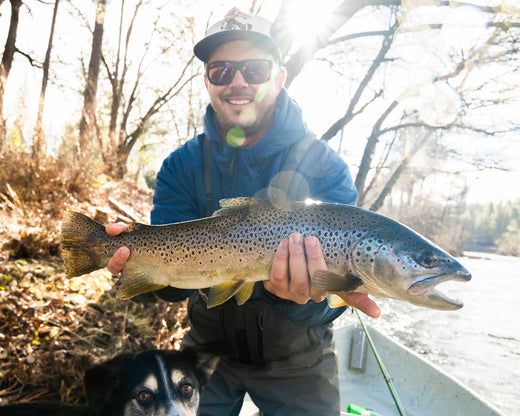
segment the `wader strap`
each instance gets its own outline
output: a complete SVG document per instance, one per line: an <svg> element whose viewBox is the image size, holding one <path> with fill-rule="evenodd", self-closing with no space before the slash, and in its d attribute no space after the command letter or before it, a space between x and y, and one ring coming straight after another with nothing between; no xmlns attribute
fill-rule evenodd
<svg viewBox="0 0 520 416"><path fill-rule="evenodd" d="M211 143L204 133L201 139L202 143L203 163L203 171L205 188L206 196L206 215L207 217L211 216L212 212L212 203L213 199L212 186L212 164Z"/></svg>

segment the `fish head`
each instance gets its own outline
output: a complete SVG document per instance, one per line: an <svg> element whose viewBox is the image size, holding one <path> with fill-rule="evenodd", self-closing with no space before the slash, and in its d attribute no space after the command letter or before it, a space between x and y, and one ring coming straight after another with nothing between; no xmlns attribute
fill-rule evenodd
<svg viewBox="0 0 520 416"><path fill-rule="evenodd" d="M372 232L356 247L357 251L352 263L353 267L362 278L369 293L406 301L416 305L441 310L456 310L462 308L463 304L460 300L451 298L440 291L436 288L440 283L448 281L468 281L472 278L470 272L452 256L432 242L402 224L397 223L387 229Z"/></svg>

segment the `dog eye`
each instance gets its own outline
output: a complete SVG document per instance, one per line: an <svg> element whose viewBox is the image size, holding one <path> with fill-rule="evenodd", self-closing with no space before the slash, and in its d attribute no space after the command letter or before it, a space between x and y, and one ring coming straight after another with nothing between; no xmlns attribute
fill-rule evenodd
<svg viewBox="0 0 520 416"><path fill-rule="evenodd" d="M180 389L181 394L186 397L190 397L193 393L193 386L189 384L183 384Z"/></svg>
<svg viewBox="0 0 520 416"><path fill-rule="evenodd" d="M137 401L142 405L145 405L149 403L151 399L151 393L148 391L144 390L139 392L138 393L136 396Z"/></svg>

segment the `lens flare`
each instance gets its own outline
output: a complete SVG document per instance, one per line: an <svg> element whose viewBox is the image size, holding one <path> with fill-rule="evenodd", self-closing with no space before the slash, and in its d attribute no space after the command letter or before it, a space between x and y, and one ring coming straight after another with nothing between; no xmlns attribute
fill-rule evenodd
<svg viewBox="0 0 520 416"><path fill-rule="evenodd" d="M459 93L445 82L437 82L421 89L418 101L418 110L420 119L427 124L434 127L439 127L449 125L455 121L461 109L461 98Z"/></svg>
<svg viewBox="0 0 520 416"><path fill-rule="evenodd" d="M235 147L241 146L244 143L245 139L245 134L244 130L239 127L234 127L229 130L227 134L226 139L227 143L232 146Z"/></svg>
<svg viewBox="0 0 520 416"><path fill-rule="evenodd" d="M267 82L262 84L258 87L255 97L255 100L258 101L262 101L265 97L265 96L269 89L269 85Z"/></svg>
<svg viewBox="0 0 520 416"><path fill-rule="evenodd" d="M275 176L270 182L269 187L269 191L272 195L274 189L279 190L274 194L279 197L279 191L283 192L288 198L296 196L297 195L291 195L291 193L297 193L298 199L303 200L309 196L309 186L307 182L304 177L300 174L296 172L292 171L282 171Z"/></svg>
<svg viewBox="0 0 520 416"><path fill-rule="evenodd" d="M246 128L252 126L256 123L257 119L257 114L255 109L253 108L244 108L246 109L242 110L238 117L239 119L239 125L244 127Z"/></svg>
<svg viewBox="0 0 520 416"><path fill-rule="evenodd" d="M440 35L442 41L454 48L456 50L469 50L481 46L487 39L484 35L488 25L488 19L484 13L479 9L470 5L465 5L451 8L443 23Z"/></svg>

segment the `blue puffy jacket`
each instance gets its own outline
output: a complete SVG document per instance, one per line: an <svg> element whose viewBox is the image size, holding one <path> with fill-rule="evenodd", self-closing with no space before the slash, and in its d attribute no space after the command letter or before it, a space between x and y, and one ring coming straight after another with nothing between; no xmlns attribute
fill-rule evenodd
<svg viewBox="0 0 520 416"><path fill-rule="evenodd" d="M309 132L302 118L301 110L283 88L277 100L273 125L265 137L252 148L234 147L224 142L221 138L215 113L210 104L207 108L204 120L205 136L211 142L212 168L212 212L219 208L218 201L224 198L255 195L260 191L268 188L274 177L286 166L287 162L299 149L304 138ZM163 224L200 218L206 216L207 204L206 190L204 181L202 145L203 135L199 135L174 151L165 159L157 177L151 220L152 224ZM339 156L325 142L316 141L301 167L301 174L306 182L307 196L317 200L349 204L356 204L357 193L347 166ZM319 303L309 301L305 306L279 299L265 291L261 284L255 291L251 300L264 299L271 304L278 314L299 325L316 326L329 323L343 312L344 308L330 309L326 301ZM166 288L159 292L160 296L168 300L177 301L190 296L194 291Z"/></svg>

